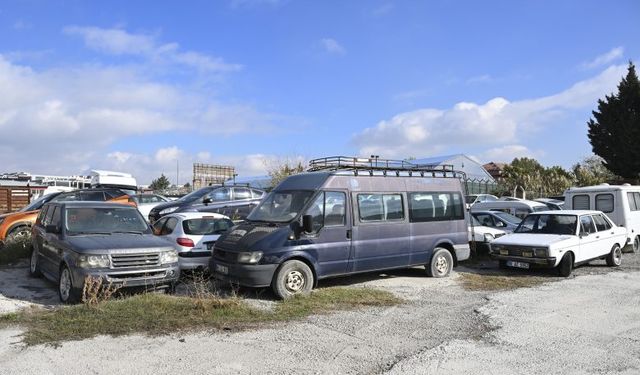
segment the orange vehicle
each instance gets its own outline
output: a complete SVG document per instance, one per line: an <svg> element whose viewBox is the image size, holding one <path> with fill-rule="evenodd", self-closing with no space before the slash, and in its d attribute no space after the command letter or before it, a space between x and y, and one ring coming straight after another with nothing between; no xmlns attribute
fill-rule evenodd
<svg viewBox="0 0 640 375"><path fill-rule="evenodd" d="M46 203L52 201L107 201L135 206L137 206L135 202L125 192L120 189L114 188L93 188L61 193L54 193L43 196L20 210L16 212L0 215L0 245L12 240L17 239L26 235L30 232L32 226L35 222L41 207Z"/></svg>

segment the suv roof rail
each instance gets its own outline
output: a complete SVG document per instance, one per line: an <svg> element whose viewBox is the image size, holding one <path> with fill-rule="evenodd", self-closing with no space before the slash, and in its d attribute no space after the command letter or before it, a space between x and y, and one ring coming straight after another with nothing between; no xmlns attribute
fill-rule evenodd
<svg viewBox="0 0 640 375"><path fill-rule="evenodd" d="M404 160L382 159L375 157L366 158L358 157L336 156L327 157L310 160L307 171L311 172L320 171L352 171L356 176L360 172L368 172L371 176L376 171L381 171L383 176L387 176L390 172L394 175L398 176L403 175L413 176L415 172L416 176L426 177L443 177L466 178L466 174L461 171L454 170L454 166L449 164L417 164Z"/></svg>

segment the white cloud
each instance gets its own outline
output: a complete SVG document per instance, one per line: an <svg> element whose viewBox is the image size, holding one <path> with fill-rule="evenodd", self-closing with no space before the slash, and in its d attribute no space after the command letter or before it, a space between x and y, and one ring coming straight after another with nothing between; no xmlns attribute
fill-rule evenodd
<svg viewBox="0 0 640 375"><path fill-rule="evenodd" d="M489 162L491 161L496 162L503 162L510 163L513 159L518 158L527 157L534 158L540 156L541 153L532 151L527 147L523 145L507 145L503 146L489 149L483 153L478 157L479 160Z"/></svg>
<svg viewBox="0 0 640 375"><path fill-rule="evenodd" d="M622 57L624 53L624 48L620 46L614 48L607 52L598 56L590 61L584 62L580 65L582 69L592 69L598 67L603 66L612 62Z"/></svg>
<svg viewBox="0 0 640 375"><path fill-rule="evenodd" d="M320 41L325 51L331 54L333 54L342 55L346 53L346 49L334 39L330 38L324 38Z"/></svg>
<svg viewBox="0 0 640 375"><path fill-rule="evenodd" d="M591 79L579 82L568 89L557 94L539 98L511 102L504 98L495 98L481 104L461 102L448 109L427 108L399 114L388 120L380 121L376 126L368 128L353 136L353 142L359 149L362 155L374 154L392 158L404 158L411 155L429 156L465 147L494 147L516 144L528 135L558 121L570 111L583 108L586 113L596 105L598 99L613 91L626 70L626 66L620 65L610 67Z"/></svg>
<svg viewBox="0 0 640 375"><path fill-rule="evenodd" d="M170 43L162 44L158 43L156 36L145 34L133 34L118 28L109 29L94 27L67 26L62 30L66 35L79 36L83 39L86 46L96 51L112 55L135 55L158 61L179 64L203 71L222 73L240 70L242 66L238 64L230 64L218 57L214 57L192 51L181 51L178 43Z"/></svg>

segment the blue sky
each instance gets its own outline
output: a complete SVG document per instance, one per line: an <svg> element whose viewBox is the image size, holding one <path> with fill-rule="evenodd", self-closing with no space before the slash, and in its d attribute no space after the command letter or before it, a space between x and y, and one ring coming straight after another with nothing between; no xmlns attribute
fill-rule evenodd
<svg viewBox="0 0 640 375"><path fill-rule="evenodd" d="M79 174L92 167L133 172L144 184L163 172L174 180L176 160L181 164L181 183L190 179L190 164L195 161L235 165L241 175L263 174L267 166L282 158L311 158L332 155L378 155L389 158L424 157L462 152L483 161L508 162L520 156L535 157L544 164L569 167L591 152L586 135L586 123L599 98L612 92L626 71L626 63L640 57L640 2L634 1L307 1L287 0L54 2L2 0L0 4L0 170L55 174Z"/></svg>

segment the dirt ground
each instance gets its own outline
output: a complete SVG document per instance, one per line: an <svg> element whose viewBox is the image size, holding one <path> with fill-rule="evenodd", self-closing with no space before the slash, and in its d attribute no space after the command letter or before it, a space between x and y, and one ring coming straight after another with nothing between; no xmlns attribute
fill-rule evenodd
<svg viewBox="0 0 640 375"><path fill-rule="evenodd" d="M26 347L20 340L20 328L0 330L0 374L125 374L192 373L237 374L340 373L358 374L389 373L441 374L564 373L609 373L640 374L640 254L624 254L622 267L609 269L602 260L576 269L570 278L562 279L547 271L499 270L494 262L487 260L459 266L449 278L435 279L425 277L421 269L415 269L363 275L322 282L320 286L345 285L353 287L373 287L391 291L408 301L401 306L334 313L245 332L203 332L155 337L137 335L117 338L103 337L51 346ZM55 287L47 281L27 278L26 265L0 268L0 314L31 304L56 305ZM465 279L478 276L508 276L533 285L510 290L476 289L464 288ZM267 307L274 302L270 293L249 291L244 293L253 303Z"/></svg>

